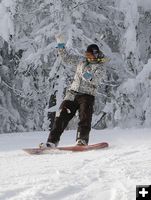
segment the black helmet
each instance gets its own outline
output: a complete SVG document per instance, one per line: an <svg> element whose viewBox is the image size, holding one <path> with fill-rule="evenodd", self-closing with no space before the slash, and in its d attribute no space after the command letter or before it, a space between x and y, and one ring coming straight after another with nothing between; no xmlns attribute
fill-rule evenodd
<svg viewBox="0 0 151 200"><path fill-rule="evenodd" d="M96 44L92 44L87 47L87 51L85 52L91 53L97 58L104 58L104 54L103 53Z"/></svg>
<svg viewBox="0 0 151 200"><path fill-rule="evenodd" d="M100 51L98 46L96 44L92 44L87 47L87 52L89 52L93 53L93 52L95 49L98 53Z"/></svg>

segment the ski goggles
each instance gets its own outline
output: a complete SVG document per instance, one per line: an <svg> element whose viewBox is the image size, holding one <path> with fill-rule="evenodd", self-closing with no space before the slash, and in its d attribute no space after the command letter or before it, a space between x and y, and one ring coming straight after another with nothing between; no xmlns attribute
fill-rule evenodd
<svg viewBox="0 0 151 200"><path fill-rule="evenodd" d="M104 54L102 52L95 49L94 50L93 48L92 53L95 57L96 58L100 58L100 59L104 58Z"/></svg>
<svg viewBox="0 0 151 200"><path fill-rule="evenodd" d="M97 50L93 49L92 52L96 59L97 58L98 58L100 54L101 53Z"/></svg>

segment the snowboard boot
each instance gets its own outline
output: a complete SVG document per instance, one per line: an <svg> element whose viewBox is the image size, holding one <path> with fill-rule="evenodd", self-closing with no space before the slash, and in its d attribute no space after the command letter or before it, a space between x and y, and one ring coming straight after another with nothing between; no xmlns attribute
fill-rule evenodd
<svg viewBox="0 0 151 200"><path fill-rule="evenodd" d="M78 139L76 142L76 145L79 146L86 146L87 145L86 141L82 139Z"/></svg>
<svg viewBox="0 0 151 200"><path fill-rule="evenodd" d="M39 148L53 148L57 147L58 144L56 144L49 142L45 142L47 143L41 143L39 144Z"/></svg>

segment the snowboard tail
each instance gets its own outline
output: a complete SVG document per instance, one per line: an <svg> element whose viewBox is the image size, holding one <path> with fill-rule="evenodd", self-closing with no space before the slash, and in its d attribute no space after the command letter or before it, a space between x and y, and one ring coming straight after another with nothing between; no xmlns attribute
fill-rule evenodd
<svg viewBox="0 0 151 200"><path fill-rule="evenodd" d="M90 144L92 145L78 146L67 146L61 147L51 148L47 147L43 148L27 148L22 150L26 152L29 154L34 155L42 154L46 154L56 151L65 151L80 152L85 151L96 150L104 148L109 146L109 144L105 142L100 142L102 143Z"/></svg>

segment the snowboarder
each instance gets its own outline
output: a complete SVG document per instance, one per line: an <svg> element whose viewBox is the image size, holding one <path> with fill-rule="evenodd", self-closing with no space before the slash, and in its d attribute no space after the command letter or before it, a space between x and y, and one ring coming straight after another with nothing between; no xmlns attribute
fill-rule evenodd
<svg viewBox="0 0 151 200"><path fill-rule="evenodd" d="M71 55L66 51L64 40L62 35L58 35L56 38L58 46L57 46L59 54L64 62L73 66L77 66L76 72L72 83L70 87L67 91L64 100L60 106L59 111L56 115L53 127L50 133L46 143L41 143L39 147L55 147L59 144L60 137L64 130L67 126L69 122L74 116L77 110L79 111L79 120L76 138L76 145L87 145L89 141L89 134L91 129L91 125L93 110L93 108L98 82L101 81L105 73L105 69L104 68L103 63L107 61L105 56L96 44L90 44L87 48L86 53L85 51L85 56Z"/></svg>

